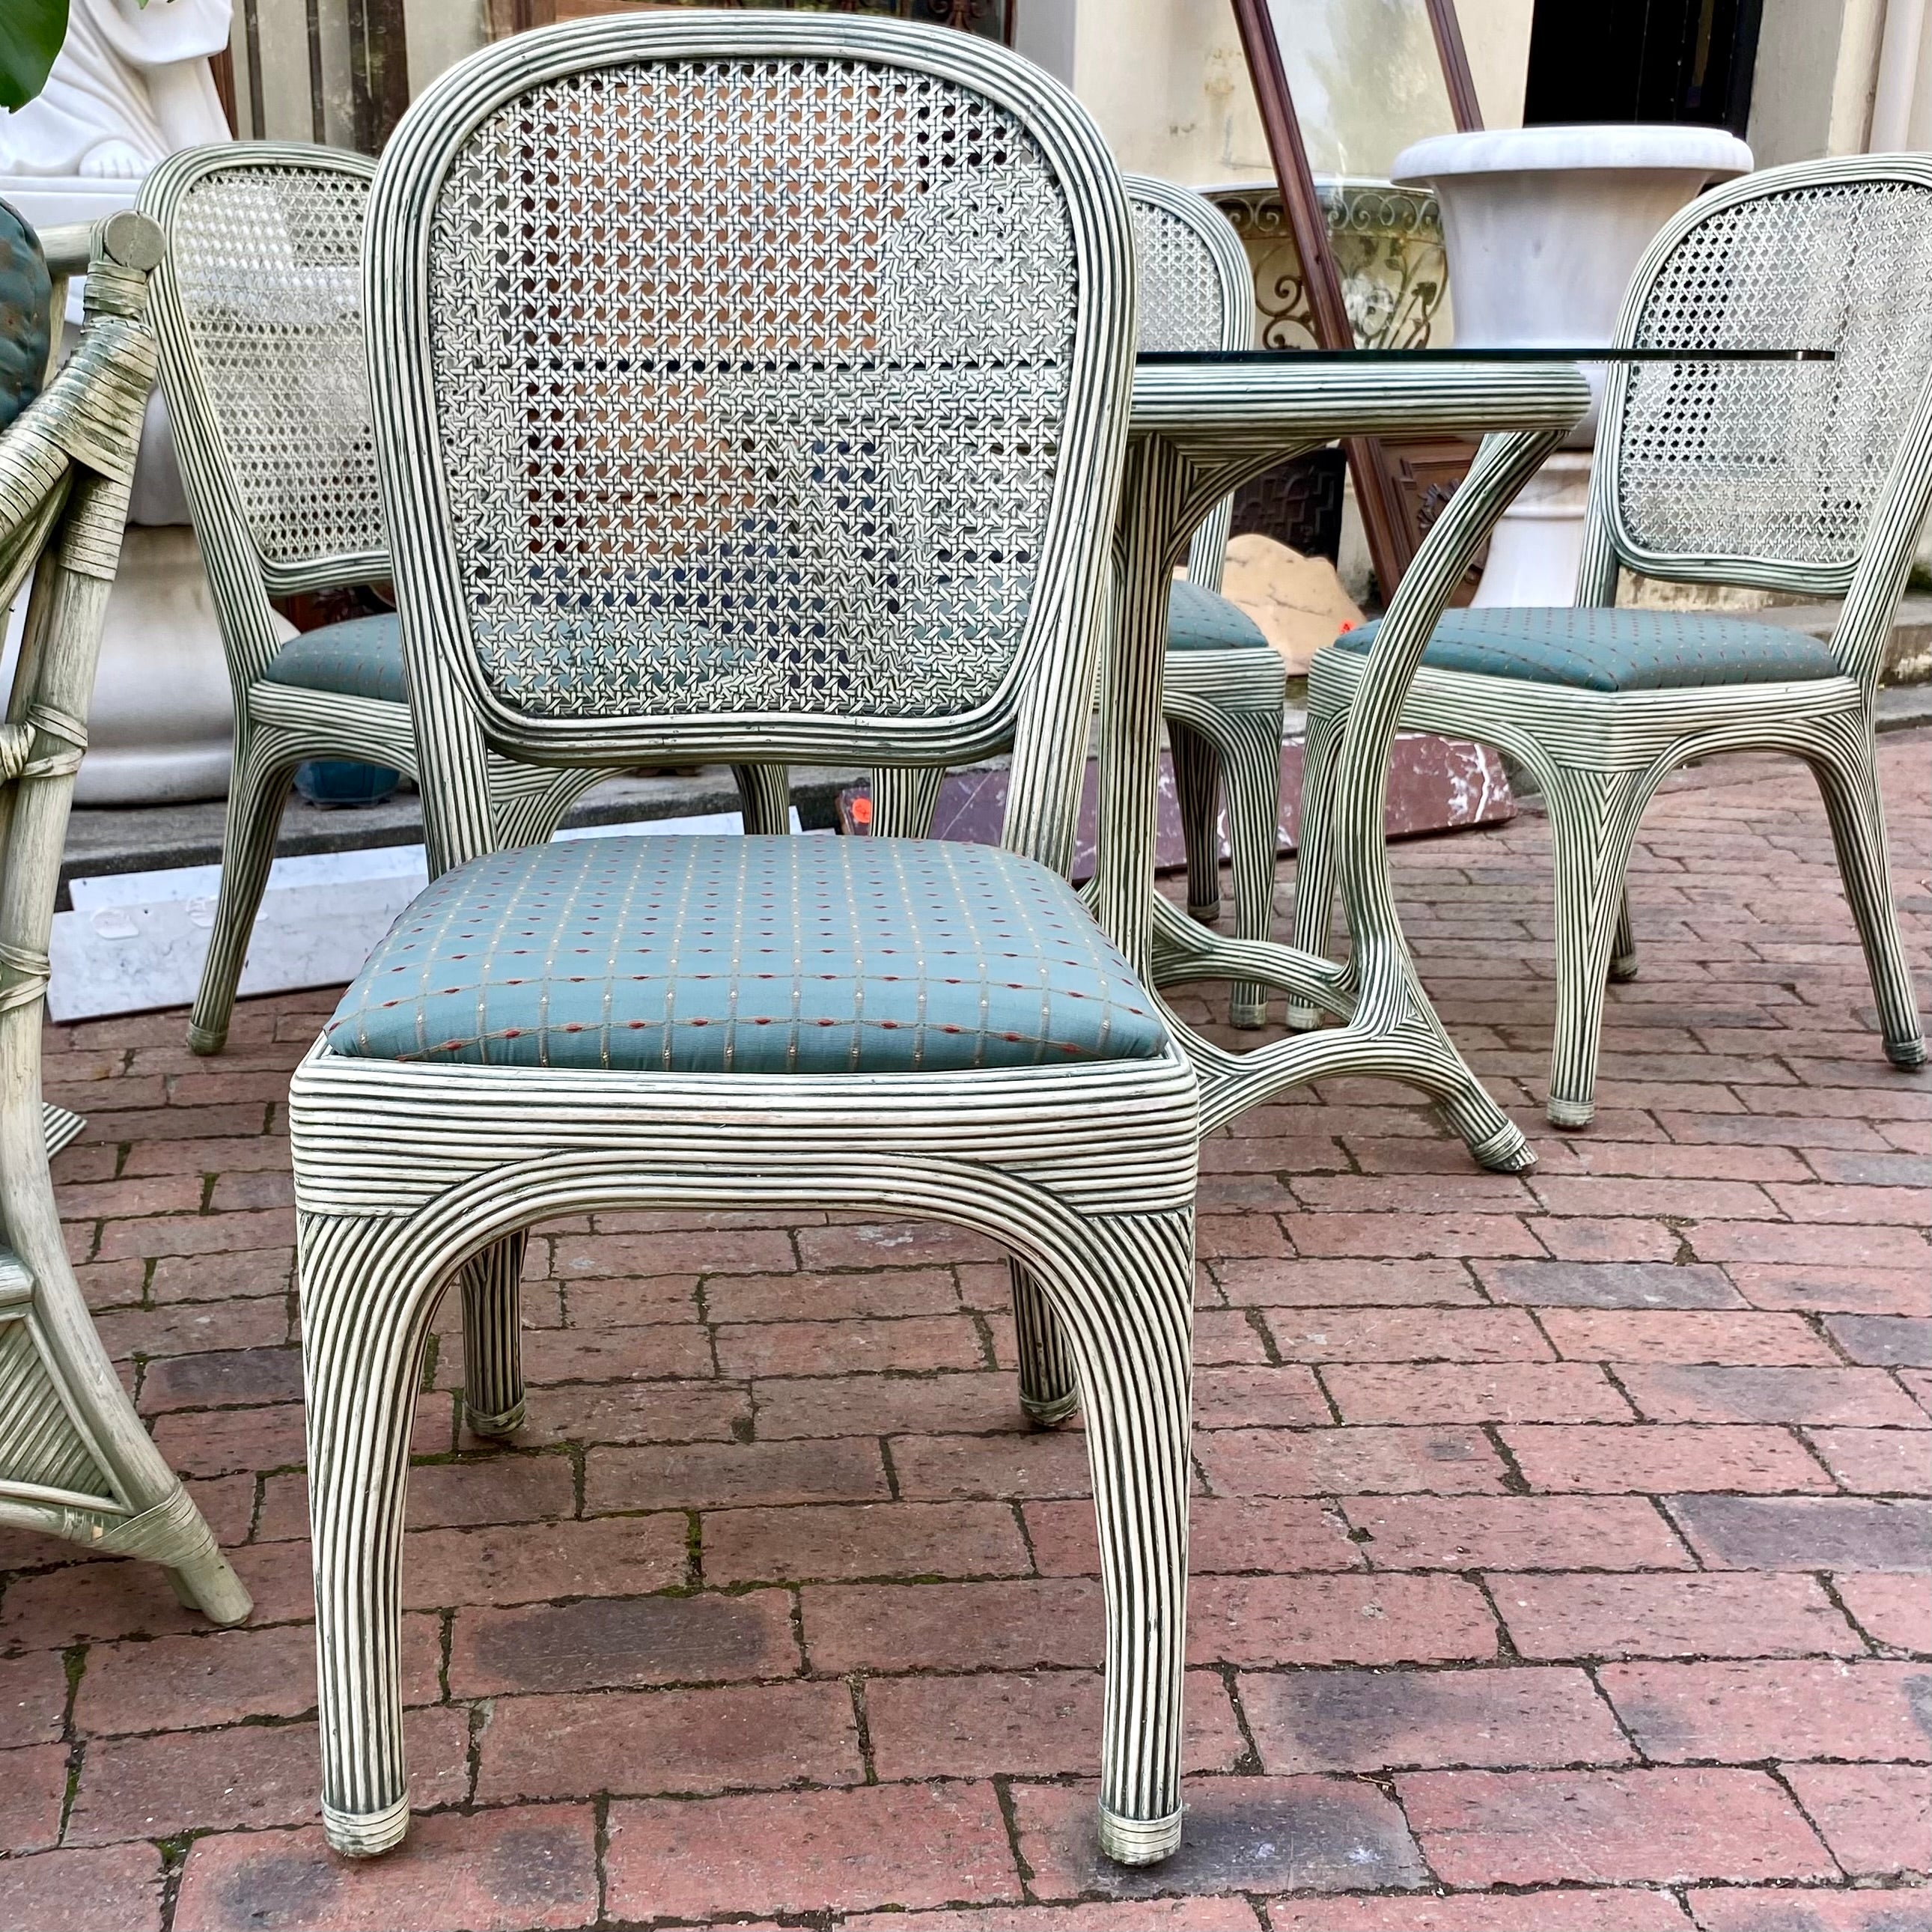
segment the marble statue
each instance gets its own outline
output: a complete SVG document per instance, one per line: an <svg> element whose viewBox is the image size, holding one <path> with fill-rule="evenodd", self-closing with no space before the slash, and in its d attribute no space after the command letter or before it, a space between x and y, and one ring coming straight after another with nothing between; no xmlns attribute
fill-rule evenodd
<svg viewBox="0 0 1932 1932"><path fill-rule="evenodd" d="M70 0L68 32L41 94L24 108L0 117L0 176L134 181L176 149L230 138L207 61L230 43L232 0Z"/></svg>

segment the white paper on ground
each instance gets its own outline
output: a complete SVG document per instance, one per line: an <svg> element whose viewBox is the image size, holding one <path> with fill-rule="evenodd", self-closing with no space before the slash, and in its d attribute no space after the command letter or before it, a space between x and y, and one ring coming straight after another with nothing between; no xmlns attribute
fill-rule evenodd
<svg viewBox="0 0 1932 1932"><path fill-rule="evenodd" d="M188 1004L195 995L212 925L220 868L209 866L77 878L69 884L73 910L55 915L50 941L50 1018L61 1023ZM375 945L428 880L424 848L415 844L280 858L273 865L239 986L242 996L341 984L353 978ZM736 834L740 814L734 812L563 830L562 840L622 835ZM802 830L794 808L791 829Z"/></svg>

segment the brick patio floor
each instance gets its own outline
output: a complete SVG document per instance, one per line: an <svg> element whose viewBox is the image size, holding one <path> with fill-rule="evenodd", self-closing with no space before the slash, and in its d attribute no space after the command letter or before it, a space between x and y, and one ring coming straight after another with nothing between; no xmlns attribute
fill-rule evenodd
<svg viewBox="0 0 1932 1932"><path fill-rule="evenodd" d="M1932 1084L1887 1067L1816 794L1795 766L1736 760L1688 776L1654 809L1633 877L1643 976L1612 989L1596 1126L1559 1137L1538 1112L1552 1012L1544 823L1404 847L1396 862L1408 931L1451 1029L1530 1130L1543 1164L1528 1180L1481 1174L1404 1089L1340 1084L1257 1112L1204 1148L1186 1846L1158 1874L1133 1879L1097 1864L1091 1836L1101 1622L1081 1442L1018 1426L1001 1268L980 1243L942 1228L627 1214L549 1226L534 1240L525 1306L533 1421L516 1448L483 1450L459 1429L460 1342L446 1319L420 1412L405 1585L415 1829L404 1853L350 1868L320 1842L284 1104L286 1073L330 1002L320 994L244 1006L222 1060L190 1058L178 1014L94 1024L50 1036L47 1093L90 1119L56 1168L76 1257L108 1344L257 1598L248 1628L212 1635L175 1605L160 1574L9 1532L0 1552L1 1924L31 1928L500 1928L747 1921L912 1932L1268 1928L1273 1932L1898 1932L1926 1927L1931 1624L1927 1181ZM1932 740L1891 740L1883 754L1913 945L1926 956Z"/></svg>

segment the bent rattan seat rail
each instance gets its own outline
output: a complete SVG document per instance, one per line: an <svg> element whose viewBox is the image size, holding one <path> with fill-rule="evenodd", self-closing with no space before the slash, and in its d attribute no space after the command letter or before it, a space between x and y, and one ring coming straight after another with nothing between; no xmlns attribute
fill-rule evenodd
<svg viewBox="0 0 1932 1932"><path fill-rule="evenodd" d="M141 1558L164 1564L178 1596L222 1624L244 1619L251 1603L200 1514L143 1427L99 1337L69 1261L48 1167L50 1141L66 1138L74 1118L47 1118L40 1100L41 1040L50 935L74 777L84 752L102 623L118 561L146 404L154 380L155 347L145 318L148 274L161 254L161 236L146 218L124 212L100 223L70 265L51 233L47 249L62 276L75 268L87 273L86 322L76 346L40 396L0 435L0 610L33 574L22 638L0 732L0 1524L64 1536L93 1551Z"/></svg>
<svg viewBox="0 0 1932 1932"><path fill-rule="evenodd" d="M517 37L446 71L398 124L372 190L364 274L376 452L417 729L433 884L383 943L291 1085L317 1611L326 1829L343 1851L380 1852L404 1834L398 1586L411 1414L434 1306L460 1279L470 1410L490 1429L513 1428L524 1408L516 1300L524 1228L542 1217L608 1206L856 1208L954 1222L991 1236L1013 1256L1025 1390L1072 1363L1094 1474L1108 1631L1100 1803L1102 1844L1124 1862L1157 1861L1179 1840L1196 1081L1145 993L1066 884L1100 644L1135 330L1130 215L1116 170L1084 111L1037 68L966 35L851 18L679 14L596 20ZM693 760L964 763L1010 743L1014 761L1000 849L907 840L639 838L512 851L489 805L491 754L566 770ZM1031 1412L1064 1416L1074 1392L1058 1382Z"/></svg>
<svg viewBox="0 0 1932 1932"><path fill-rule="evenodd" d="M1638 969L1624 879L1640 819L1660 784L1687 762L1743 749L1786 752L1808 765L1824 796L1844 889L1864 946L1886 1054L1903 1070L1924 1064L1922 1025L1889 886L1872 718L1880 668L1932 486L1932 158L1857 156L1763 170L1711 191L1672 219L1635 272L1615 338L1622 346L1682 350L1786 346L1833 350L1830 360L1613 365L1607 384L1575 608L1459 610L1438 625L1402 710L1402 724L1495 744L1536 776L1549 809L1555 872L1556 1017L1546 1111L1553 1124L1576 1128L1593 1117L1606 979L1629 980ZM1339 838L1333 794L1344 727L1358 700L1372 626L1317 654L1310 671L1306 775L1296 915L1297 944L1318 950L1327 935ZM1735 584L1844 601L1830 644L1718 612L1614 609L1620 565L1666 581ZM1312 1025L1316 1010L1298 1005L1290 1021Z"/></svg>

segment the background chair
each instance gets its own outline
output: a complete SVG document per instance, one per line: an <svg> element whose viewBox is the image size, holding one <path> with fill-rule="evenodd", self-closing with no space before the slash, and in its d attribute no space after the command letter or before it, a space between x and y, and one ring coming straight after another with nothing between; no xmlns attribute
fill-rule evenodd
<svg viewBox="0 0 1932 1932"><path fill-rule="evenodd" d="M175 441L226 656L234 698L234 750L215 920L188 1034L194 1052L221 1050L295 768L312 758L354 759L416 775L416 757L398 623L393 612L356 617L293 636L270 599L385 581L390 569L376 491L363 334L359 260L372 160L354 154L294 143L225 143L175 154L146 178L139 201L167 235L170 253L153 279L153 316ZM491 769L494 805L507 844L544 840L600 773L548 772L500 760Z"/></svg>
<svg viewBox="0 0 1932 1932"><path fill-rule="evenodd" d="M1102 1844L1118 1859L1153 1862L1178 1842L1196 1086L1145 994L1066 884L1096 671L1135 340L1129 211L1102 140L1072 98L1037 68L965 35L850 17L677 14L595 20L506 40L446 72L393 134L371 200L366 270L377 451L416 721L433 883L374 954L292 1083L327 1834L345 1852L380 1852L404 1834L398 1582L411 1413L434 1306L461 1275L470 1403L496 1428L523 1409L515 1294L523 1228L544 1216L622 1204L859 1208L970 1226L1013 1253L1023 1388L1036 1413L1085 1405L1109 1632L1100 1796ZM605 838L513 851L490 806L489 754L582 767L842 758L934 767L1011 746L1014 760L1003 846L836 838Z"/></svg>
<svg viewBox="0 0 1932 1932"><path fill-rule="evenodd" d="M1924 1064L1920 1020L1890 890L1873 737L1874 690L1932 482L1932 158L1862 155L1762 171L1707 194L1667 224L1636 269L1616 339L1631 346L1825 348L1832 361L1617 365L1608 376L1576 608L1454 610L1437 626L1401 716L1404 726L1494 744L1534 775L1548 805L1555 867L1557 1010L1546 1112L1557 1126L1582 1126L1592 1118L1605 982L1637 970L1624 877L1639 820L1663 778L1689 760L1739 749L1787 752L1808 764L1824 796L1845 890L1863 942L1888 1057L1905 1070ZM1369 624L1316 655L1310 677L1308 750L1295 941L1316 950L1326 942L1334 874L1331 790L1341 733L1376 626ZM1741 584L1845 602L1828 644L1790 628L1706 610L1614 610L1619 565L1665 580ZM1291 1009L1291 1024L1313 1024L1312 1012Z"/></svg>
<svg viewBox="0 0 1932 1932"><path fill-rule="evenodd" d="M70 1264L48 1167L48 1140L40 1091L50 933L74 777L86 746L99 639L124 527L145 403L154 379L154 344L143 320L147 273L159 258L162 239L151 221L125 213L100 224L88 250L58 266L68 242L50 233L48 254L64 276L69 265L86 272L86 325L73 352L42 394L0 436L0 611L34 574L21 646L0 734L0 1523L70 1538L93 1551L147 1558L164 1566L182 1600L222 1624L244 1620L250 1597L218 1547L205 1521L139 1419L105 1350Z"/></svg>
<svg viewBox="0 0 1932 1932"><path fill-rule="evenodd" d="M1189 911L1199 922L1213 922L1220 914L1219 806L1225 790L1239 938L1264 940L1270 936L1280 821L1280 766L1286 691L1286 667L1248 614L1220 595L1233 500L1220 502L1198 530L1171 597L1163 699L1186 850ZM1246 349L1252 344L1252 274L1238 239L1225 217L1198 194L1152 177L1126 176L1135 235L1142 350ZM874 836L923 837L929 832L944 774L941 768L874 768L871 782ZM789 800L782 770L738 770L748 830L782 830ZM1231 991L1231 1022L1246 1029L1264 1024L1266 993L1258 983L1236 982Z"/></svg>

